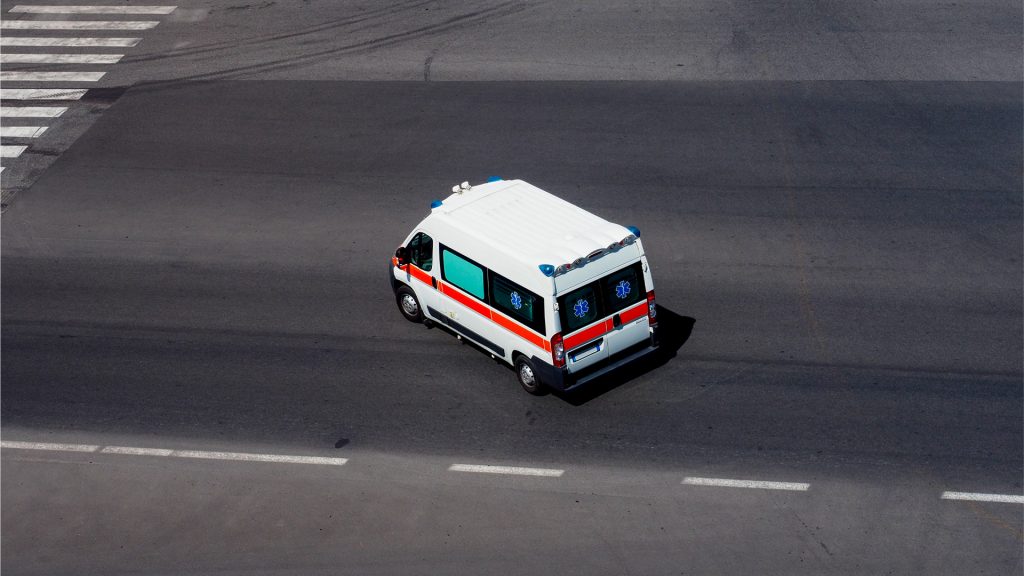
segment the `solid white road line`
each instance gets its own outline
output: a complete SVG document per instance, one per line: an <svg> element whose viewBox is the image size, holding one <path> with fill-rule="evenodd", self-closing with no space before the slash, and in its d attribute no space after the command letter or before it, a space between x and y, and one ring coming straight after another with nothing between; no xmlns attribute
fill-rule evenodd
<svg viewBox="0 0 1024 576"><path fill-rule="evenodd" d="M118 63L124 54L69 54L5 53L0 55L0 63L22 63L45 64L114 64Z"/></svg>
<svg viewBox="0 0 1024 576"><path fill-rule="evenodd" d="M687 485L725 487L799 491L807 491L810 485L806 483L743 480L693 477L686 477L681 483Z"/></svg>
<svg viewBox="0 0 1024 576"><path fill-rule="evenodd" d="M13 13L61 14L154 14L159 15L168 14L175 10L176 6L57 6L53 5L35 6L17 5L9 11Z"/></svg>
<svg viewBox="0 0 1024 576"><path fill-rule="evenodd" d="M87 91L86 89L75 89L58 88L54 89L0 89L0 100L78 100L84 96Z"/></svg>
<svg viewBox="0 0 1024 576"><path fill-rule="evenodd" d="M160 456L164 457L171 456L174 451L170 449L160 449L133 447L107 446L100 450L101 453L112 454L150 456Z"/></svg>
<svg viewBox="0 0 1024 576"><path fill-rule="evenodd" d="M518 475L548 477L561 477L565 470L500 466L461 464L454 464L449 467L448 471L481 473Z"/></svg>
<svg viewBox="0 0 1024 576"><path fill-rule="evenodd" d="M0 145L0 158L16 158L20 156L27 148L27 146L4 145Z"/></svg>
<svg viewBox="0 0 1024 576"><path fill-rule="evenodd" d="M1024 496L1018 495L991 494L983 493L971 493L946 491L942 495L942 499L949 500L962 500L986 502L996 502L1005 503L1024 504Z"/></svg>
<svg viewBox="0 0 1024 576"><path fill-rule="evenodd" d="M173 452L170 456L182 458L205 459L240 461L307 464L343 466L348 460L344 458L318 457L246 453L222 452L213 452L182 450Z"/></svg>
<svg viewBox="0 0 1024 576"><path fill-rule="evenodd" d="M0 126L0 137L21 138L36 138L42 135L47 129L47 127L35 126Z"/></svg>
<svg viewBox="0 0 1024 576"><path fill-rule="evenodd" d="M98 452L106 454L145 456L234 461L322 465L337 466L343 465L347 462L346 458L300 456L271 454L165 449L118 446L108 446L102 447L93 445L65 444L1 441L0 448L76 452Z"/></svg>
<svg viewBox="0 0 1024 576"><path fill-rule="evenodd" d="M94 20L72 21L42 20L5 20L0 23L0 28L16 30L144 30L156 27L160 21L100 21Z"/></svg>
<svg viewBox="0 0 1024 576"><path fill-rule="evenodd" d="M95 82L101 79L105 74L105 72L31 72L9 71L0 71L0 81L21 82Z"/></svg>
<svg viewBox="0 0 1024 576"><path fill-rule="evenodd" d="M0 448L53 451L82 452L95 452L101 447L94 445L71 444L57 443L20 442L16 441L0 441Z"/></svg>
<svg viewBox="0 0 1024 576"><path fill-rule="evenodd" d="M0 117L25 118L53 118L61 116L69 108L60 106L34 107L22 106L24 107L0 107Z"/></svg>
<svg viewBox="0 0 1024 576"><path fill-rule="evenodd" d="M63 38L55 37L6 37L0 37L0 46L52 47L134 47L140 42L142 38L126 38L74 37Z"/></svg>

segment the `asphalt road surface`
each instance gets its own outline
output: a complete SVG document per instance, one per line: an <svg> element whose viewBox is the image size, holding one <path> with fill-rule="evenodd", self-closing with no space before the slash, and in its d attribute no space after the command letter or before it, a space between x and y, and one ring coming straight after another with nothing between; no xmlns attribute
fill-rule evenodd
<svg viewBox="0 0 1024 576"><path fill-rule="evenodd" d="M459 67L467 77L444 82L338 79L331 73L373 63L364 52L323 54L311 70L262 67L245 79L174 73L181 54L160 65L165 77L128 81L31 185L22 189L2 216L2 569L5 574L196 573L351 574L798 574L851 573L1018 574L1022 568L1024 437L1022 385L1022 96L1018 56L993 50L980 79L966 78L971 58L934 57L924 31L890 58L855 49L836 55L831 75L811 56L740 78L717 72L675 79L655 77L653 66L625 65L642 76L555 81L558 72L518 56L525 77ZM526 180L616 222L640 226L654 274L668 357L622 371L574 395L532 397L521 391L510 370L442 332L403 321L384 277L389 256L433 201L463 179L478 183L492 175ZM965 54L991 31L1000 47L1020 45L1019 28L991 15L1019 12L993 2L988 16L974 14L947 52ZM850 43L878 31L879 17L832 6L845 16L820 29ZM730 5L731 19L762 21L764 37L778 39L789 26L813 32L824 20L756 17ZM584 26L554 43L566 53L600 45L600 26ZM508 18L540 22L535 5L488 6ZM777 64L802 47L779 40L766 59ZM961 13L947 7L924 12L935 28ZM960 500L949 491L1000 496L1004 502ZM468 30L440 28L452 46L462 46ZM386 53L378 72L401 70L404 60ZM892 29L908 26L915 8L902 5ZM707 478L785 483L723 486ZM205 31L229 46L238 29ZM668 50L657 47L646 49L664 64Z"/></svg>

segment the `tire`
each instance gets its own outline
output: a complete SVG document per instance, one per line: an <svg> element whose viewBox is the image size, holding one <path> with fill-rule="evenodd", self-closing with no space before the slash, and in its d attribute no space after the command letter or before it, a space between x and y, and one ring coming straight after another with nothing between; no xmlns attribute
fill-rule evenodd
<svg viewBox="0 0 1024 576"><path fill-rule="evenodd" d="M531 361L523 355L518 355L514 363L514 367L518 381L525 391L533 395L543 395L546 391L544 386L537 378L536 371Z"/></svg>
<svg viewBox="0 0 1024 576"><path fill-rule="evenodd" d="M407 286L402 285L395 292L398 307L404 317L408 320L415 323L422 323L425 319L419 302L414 292Z"/></svg>

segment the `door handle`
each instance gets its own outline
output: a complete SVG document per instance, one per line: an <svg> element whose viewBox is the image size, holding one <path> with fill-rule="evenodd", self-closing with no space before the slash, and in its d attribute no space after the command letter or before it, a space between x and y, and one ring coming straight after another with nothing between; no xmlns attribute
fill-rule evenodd
<svg viewBox="0 0 1024 576"><path fill-rule="evenodd" d="M613 316L613 328L617 328L621 327L622 323L621 319L618 313Z"/></svg>
<svg viewBox="0 0 1024 576"><path fill-rule="evenodd" d="M436 277L431 277L432 288L437 289L437 281Z"/></svg>

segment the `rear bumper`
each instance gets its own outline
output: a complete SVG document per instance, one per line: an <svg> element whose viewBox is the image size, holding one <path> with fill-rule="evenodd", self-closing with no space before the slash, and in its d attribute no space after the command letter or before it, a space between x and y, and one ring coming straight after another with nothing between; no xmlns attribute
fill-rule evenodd
<svg viewBox="0 0 1024 576"><path fill-rule="evenodd" d="M595 379L657 351L659 347L658 330L657 325L653 331L649 341L640 343L610 357L578 373L570 373L564 368L559 369L551 365L550 361L534 357L533 362L537 374L542 383L555 390L564 391L571 391Z"/></svg>

